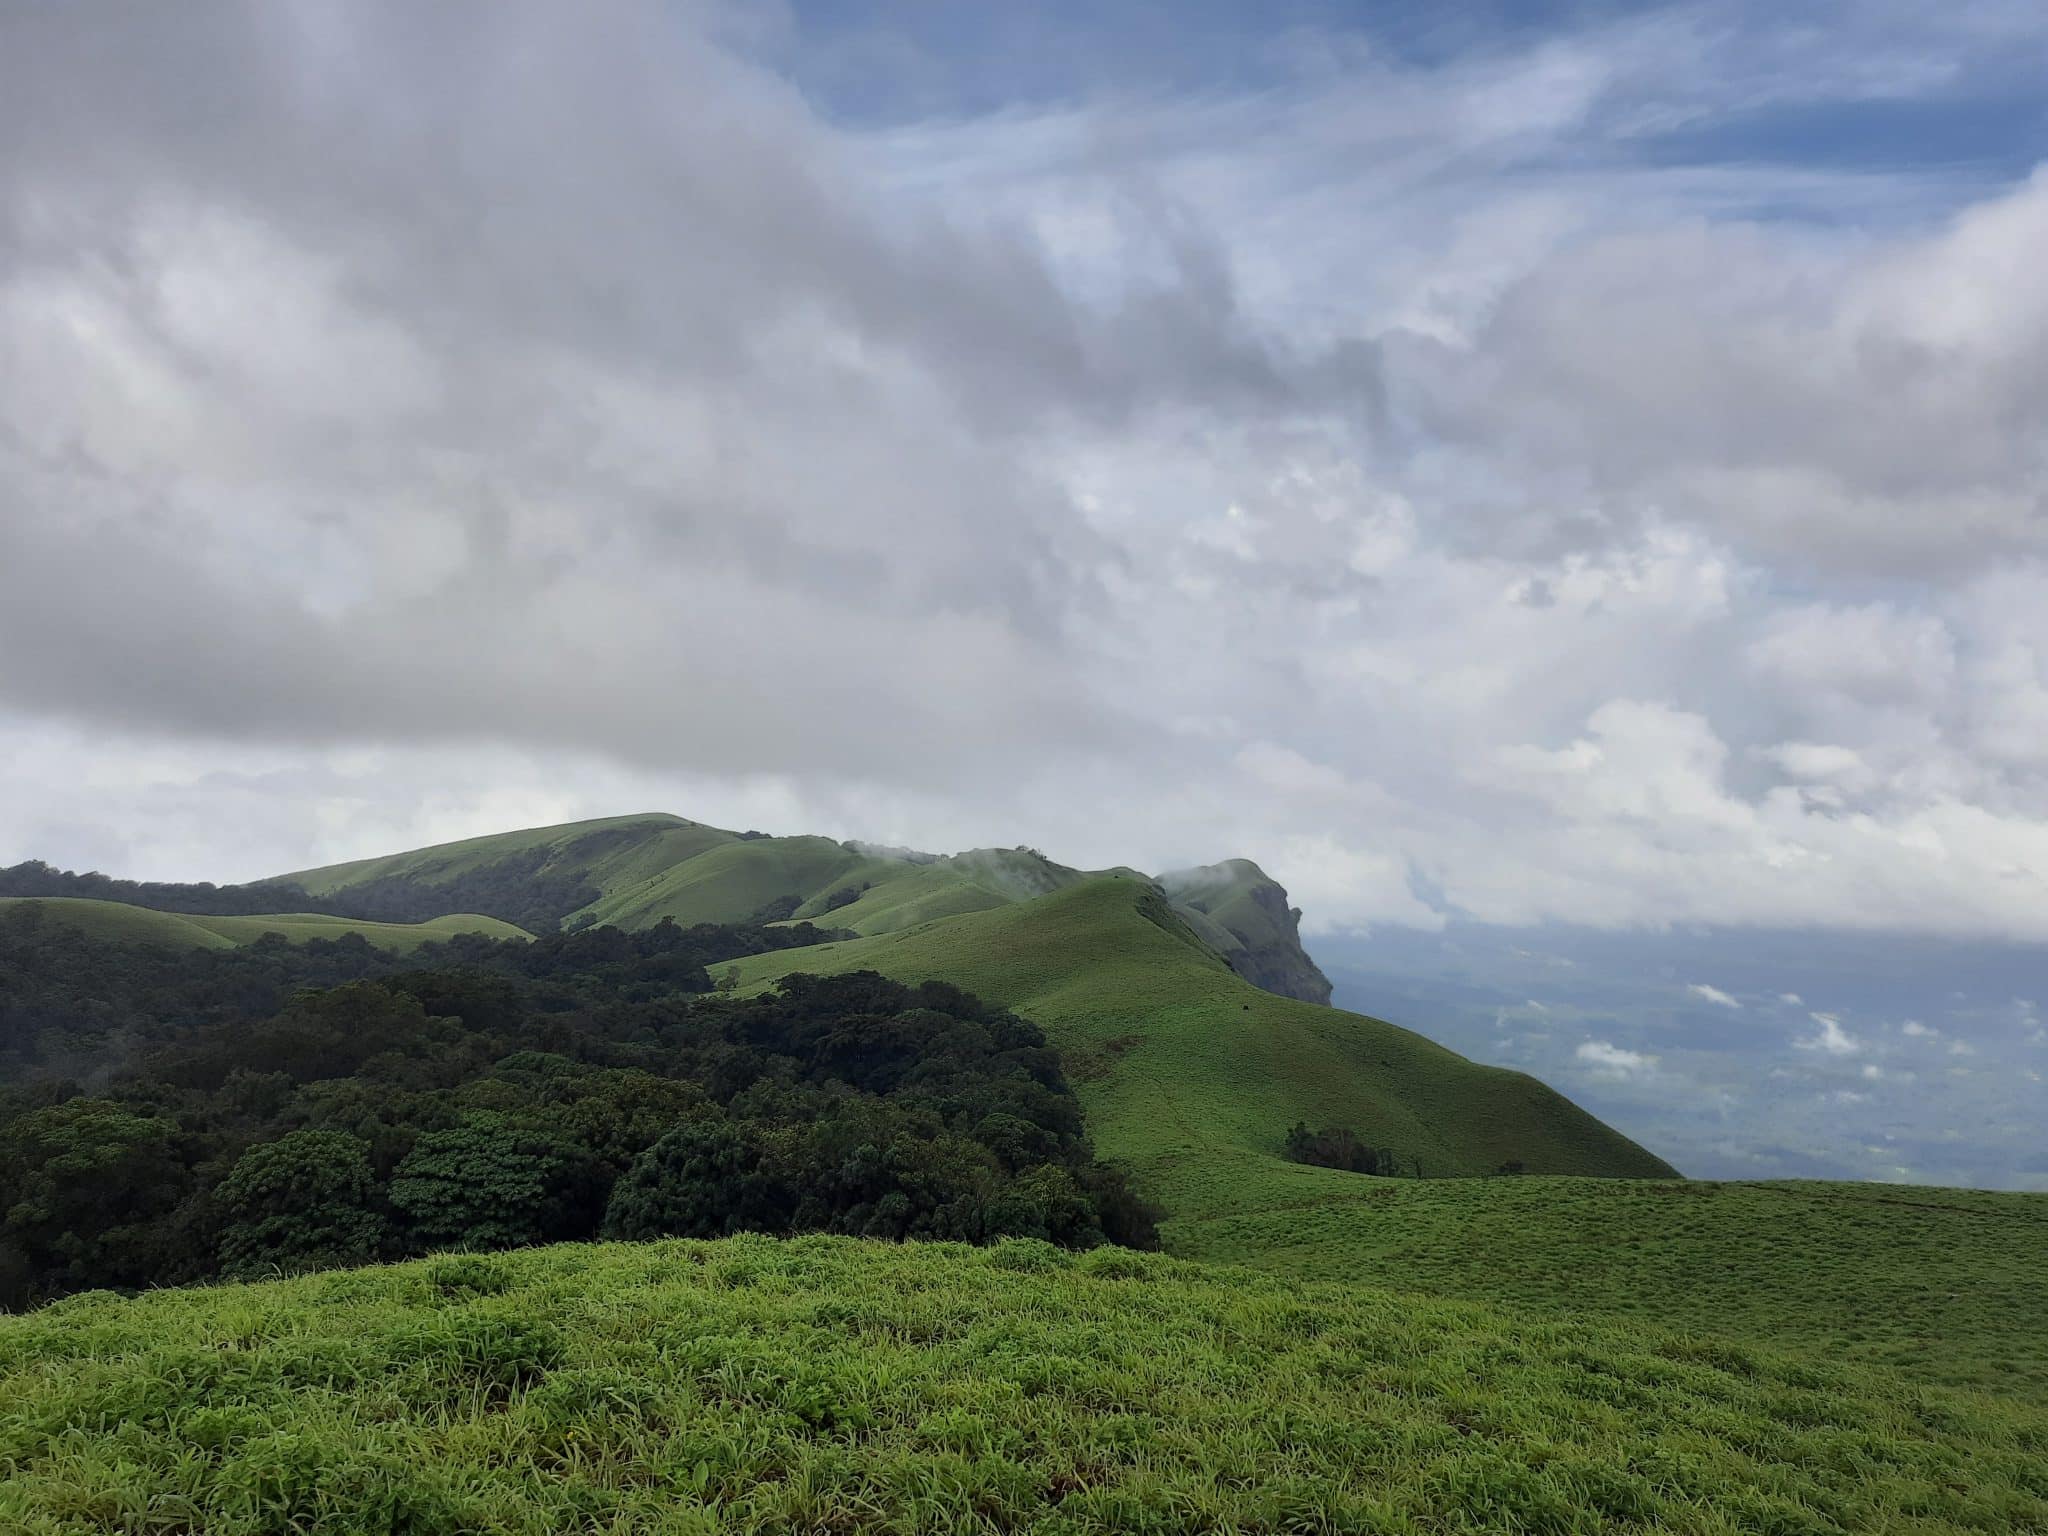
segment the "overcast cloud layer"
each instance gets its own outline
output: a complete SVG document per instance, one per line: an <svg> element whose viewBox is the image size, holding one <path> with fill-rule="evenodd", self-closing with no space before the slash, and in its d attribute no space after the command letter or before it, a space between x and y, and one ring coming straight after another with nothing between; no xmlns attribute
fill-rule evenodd
<svg viewBox="0 0 2048 1536"><path fill-rule="evenodd" d="M1270 867L1323 930L1395 924L1737 925L2048 940L2048 216L2038 95L2048 22L2036 4L1693 7L1577 11L1575 22L1376 37L1317 7L1243 38L1196 7L1182 35L1062 29L933 39L794 11L624 4L0 4L0 854L169 878L234 878L519 824L636 809L941 847L1029 841L1073 862L1160 868L1242 852Z"/></svg>

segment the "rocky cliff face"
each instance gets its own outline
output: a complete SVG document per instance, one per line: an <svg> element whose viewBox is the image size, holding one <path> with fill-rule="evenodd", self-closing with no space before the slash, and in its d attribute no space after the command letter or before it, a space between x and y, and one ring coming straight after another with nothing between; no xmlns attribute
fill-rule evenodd
<svg viewBox="0 0 2048 1536"><path fill-rule="evenodd" d="M1285 889L1250 860L1236 859L1161 875L1158 882L1176 908L1237 973L1264 990L1318 1004L1329 1004L1332 986L1303 947L1299 933L1300 909L1289 906Z"/></svg>

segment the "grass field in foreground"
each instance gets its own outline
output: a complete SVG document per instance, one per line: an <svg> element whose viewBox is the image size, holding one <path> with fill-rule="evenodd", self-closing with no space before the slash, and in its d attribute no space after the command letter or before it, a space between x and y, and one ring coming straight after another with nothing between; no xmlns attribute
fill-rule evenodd
<svg viewBox="0 0 2048 1536"><path fill-rule="evenodd" d="M185 948L230 948L253 941L271 932L295 942L359 935L375 946L403 951L460 934L475 933L494 939L531 937L524 930L498 919L472 914L454 914L415 924L372 922L312 913L288 913L241 916L202 916L165 912L108 901L58 897L0 898L0 910L29 903L41 906L49 921L80 928L94 937L128 943L156 943Z"/></svg>
<svg viewBox="0 0 2048 1536"><path fill-rule="evenodd" d="M2020 1532L2048 1529L2048 1411L2005 1398L1919 1385L1893 1372L1776 1355L1640 1323L1594 1325L1192 1265L1111 1249L1078 1256L1024 1241L990 1248L742 1238L715 1243L579 1246L441 1259L243 1287L78 1297L0 1326L0 1529L24 1532L382 1533L1005 1532L1699 1533Z"/></svg>

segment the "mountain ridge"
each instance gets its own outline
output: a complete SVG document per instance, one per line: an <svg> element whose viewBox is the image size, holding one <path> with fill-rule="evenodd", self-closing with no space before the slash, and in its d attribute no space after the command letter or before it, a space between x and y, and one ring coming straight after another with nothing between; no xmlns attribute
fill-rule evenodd
<svg viewBox="0 0 2048 1536"><path fill-rule="evenodd" d="M527 917L531 933L605 927L644 931L660 924L813 925L819 940L721 966L726 987L755 991L786 975L872 970L902 982L947 981L1037 1022L1066 1061L1105 1155L1126 1162L1169 1216L1163 1231L1317 1201L1359 1186L1358 1174L1291 1160L1287 1143L1293 1127L1344 1129L1386 1158L1386 1171L1412 1177L1481 1176L1503 1171L1605 1177L1674 1178L1672 1166L1532 1077L1479 1064L1392 1023L1326 1006L1329 985L1299 942L1299 913L1254 861L1237 858L1151 877L1129 869L1078 871L1025 846L938 855L827 838L727 831L668 814L645 813L491 835L304 870L236 891L292 892L365 921L440 922L448 910Z"/></svg>
<svg viewBox="0 0 2048 1536"><path fill-rule="evenodd" d="M312 897L365 902L364 917L421 920L437 892L464 908L535 928L532 906L496 910L476 897L498 884L551 893L563 927L606 924L633 930L670 918L681 922L810 921L871 936L1042 896L1102 875L1140 873L1126 868L1094 872L1063 865L1028 847L971 849L941 855L853 840L729 831L662 812L646 812L489 835L287 873L253 885L302 890ZM1250 859L1236 858L1161 875L1156 880L1190 928L1236 972L1263 989L1314 1004L1328 1004L1331 985L1300 942L1298 909L1289 906L1285 890Z"/></svg>

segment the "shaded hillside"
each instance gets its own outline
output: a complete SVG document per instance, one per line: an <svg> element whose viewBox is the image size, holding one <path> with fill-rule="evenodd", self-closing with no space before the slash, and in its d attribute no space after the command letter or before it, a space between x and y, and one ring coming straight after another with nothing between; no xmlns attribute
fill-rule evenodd
<svg viewBox="0 0 2048 1536"><path fill-rule="evenodd" d="M475 934L494 939L529 937L522 929L498 919L471 913L455 913L416 923L389 923L358 920L319 913L289 912L239 916L214 916L159 911L122 902L61 898L0 897L0 913L33 905L50 921L81 929L96 938L194 948L226 948L249 943L271 933L295 942L357 935L375 946L407 952L427 942L445 940L460 934Z"/></svg>
<svg viewBox="0 0 2048 1536"><path fill-rule="evenodd" d="M1885 1372L1737 1347L1647 1322L1564 1325L1517 1311L1205 1268L1109 1248L1077 1257L1028 1241L993 1247L745 1239L560 1247L121 1299L100 1292L0 1325L0 1525L10 1530L491 1533L930 1532L1524 1532L2019 1532L2048 1526L2048 1414L2012 1400L1929 1389Z"/></svg>
<svg viewBox="0 0 2048 1536"><path fill-rule="evenodd" d="M942 856L809 836L776 837L724 831L666 815L642 815L508 833L286 875L271 885L304 890L314 902L365 916L414 919L442 903L524 919L523 926L611 924L632 930L670 917L682 924L812 919L868 935L897 931L932 919L994 909L1070 887L1091 876L1027 848L979 849ZM1238 859L1165 877L1170 895L1189 924L1246 979L1269 991L1318 1003L1328 1002L1329 984L1303 950L1285 891L1249 860Z"/></svg>
<svg viewBox="0 0 2048 1536"><path fill-rule="evenodd" d="M1285 1132L1297 1121L1346 1125L1431 1175L1477 1175L1517 1160L1533 1172L1650 1177L1671 1176L1669 1166L1535 1080L1518 1073L1480 1066L1395 1025L1264 992L1232 973L1150 883L1134 876L1103 876L1038 899L884 934L741 960L733 969L744 987L796 970L827 974L868 968L899 978L940 977L1035 1019L1065 1057L1103 1152L1129 1161L1173 1218L1164 1229L1171 1247L1189 1222L1313 1199L1332 1173L1282 1160Z"/></svg>

